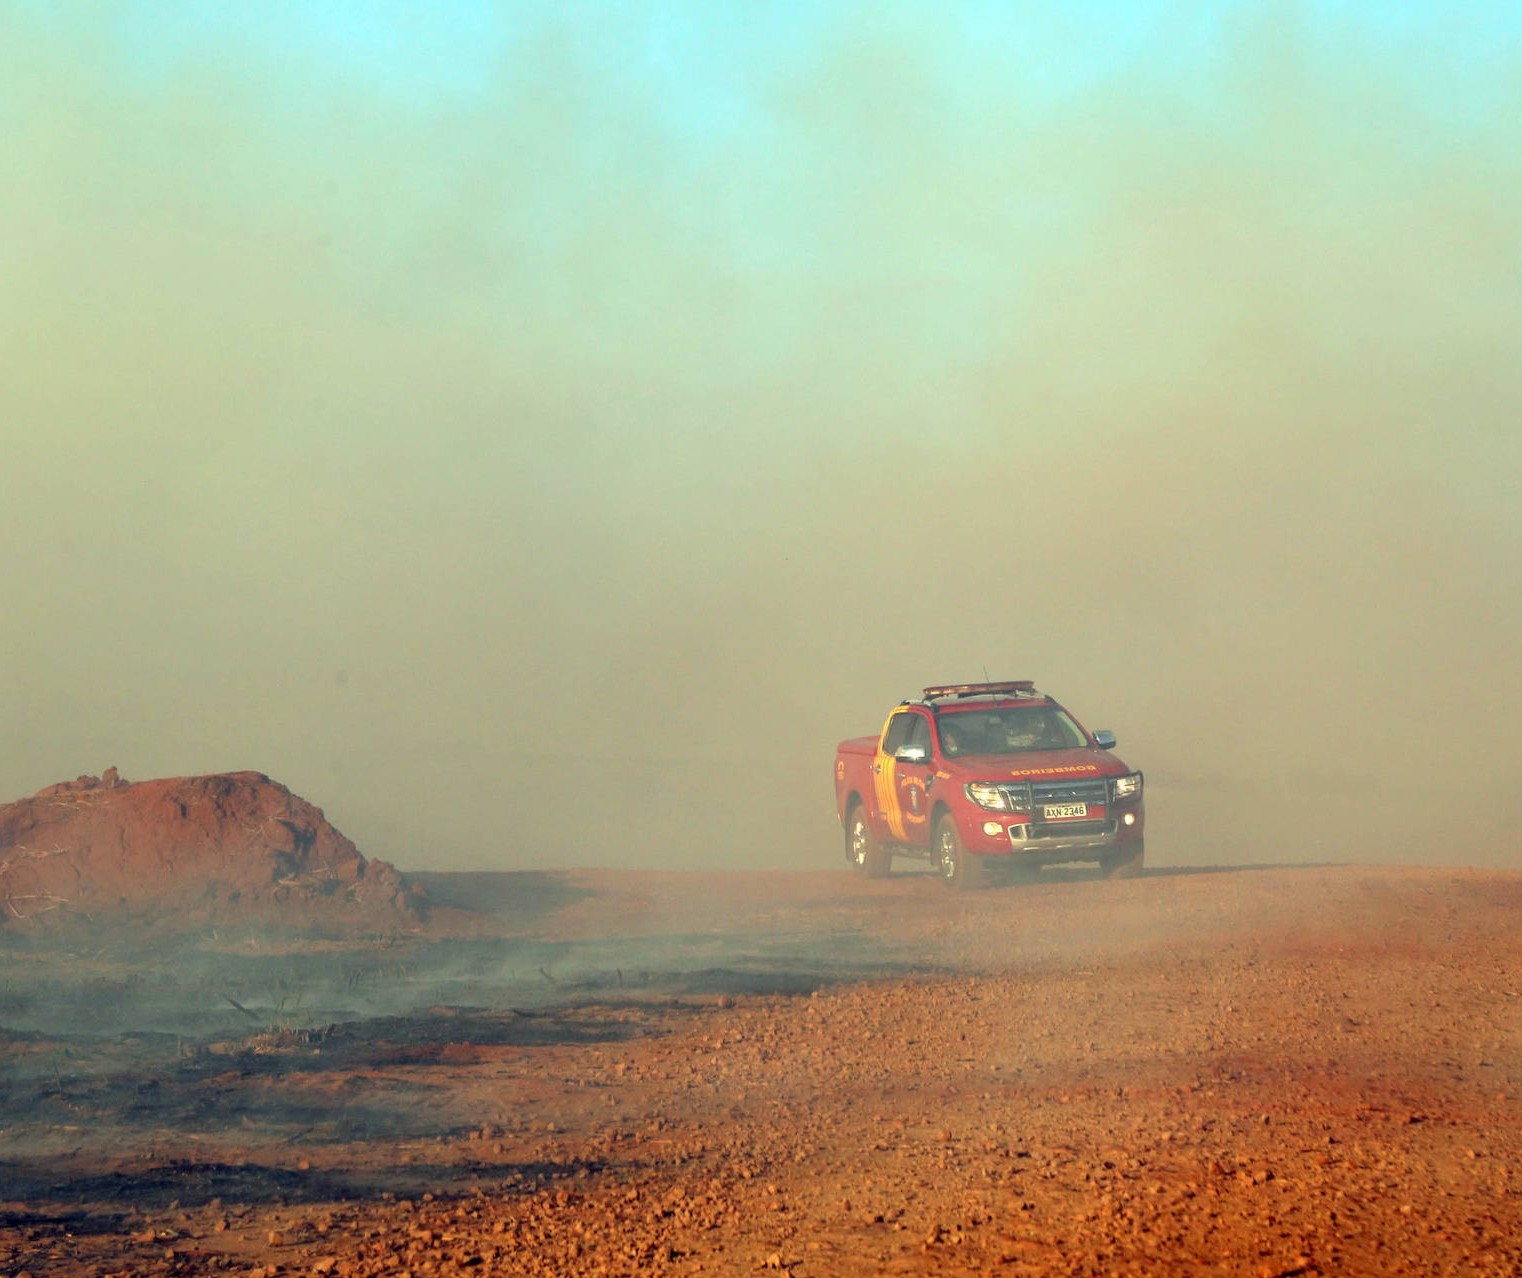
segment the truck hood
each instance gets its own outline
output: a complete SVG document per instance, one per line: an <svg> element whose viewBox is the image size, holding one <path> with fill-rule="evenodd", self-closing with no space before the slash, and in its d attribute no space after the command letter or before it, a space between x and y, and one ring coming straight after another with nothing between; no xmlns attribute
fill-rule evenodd
<svg viewBox="0 0 1522 1278"><path fill-rule="evenodd" d="M964 782L978 780L1009 780L1080 779L1084 777L1112 777L1126 775L1131 769L1112 752L1093 748L1077 748L1004 754L968 755L944 762L944 770L949 776Z"/></svg>

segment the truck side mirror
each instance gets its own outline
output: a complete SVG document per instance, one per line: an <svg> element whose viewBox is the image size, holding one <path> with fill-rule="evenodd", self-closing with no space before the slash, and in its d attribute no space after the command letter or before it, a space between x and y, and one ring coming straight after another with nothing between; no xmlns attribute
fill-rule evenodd
<svg viewBox="0 0 1522 1278"><path fill-rule="evenodd" d="M927 757L927 748L921 745L906 745L899 748L895 754L895 759L900 762L911 763L923 763Z"/></svg>
<svg viewBox="0 0 1522 1278"><path fill-rule="evenodd" d="M1114 732L1109 730L1098 730L1094 732L1094 740L1100 749L1107 750L1113 749L1116 745L1116 737Z"/></svg>

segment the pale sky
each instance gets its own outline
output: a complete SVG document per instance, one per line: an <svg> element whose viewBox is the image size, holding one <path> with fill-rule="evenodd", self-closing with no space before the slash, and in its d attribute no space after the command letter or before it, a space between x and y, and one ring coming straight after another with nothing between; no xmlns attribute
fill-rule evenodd
<svg viewBox="0 0 1522 1278"><path fill-rule="evenodd" d="M0 3L0 581L0 803L113 763L132 779L254 767L318 804L367 853L416 869L590 865L829 868L842 863L829 786L832 750L929 682L1035 677L1148 773L1153 863L1388 859L1517 865L1522 639L1522 12L1511 4L449 4Z"/></svg>

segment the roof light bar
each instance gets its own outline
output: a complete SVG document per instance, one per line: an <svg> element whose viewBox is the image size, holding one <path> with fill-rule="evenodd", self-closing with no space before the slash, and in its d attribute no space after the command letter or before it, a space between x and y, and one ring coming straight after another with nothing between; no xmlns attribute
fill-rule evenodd
<svg viewBox="0 0 1522 1278"><path fill-rule="evenodd" d="M1013 681L930 686L923 689L923 694L926 700L931 700L950 697L964 697L1002 694L1027 695L1035 693L1035 685L1033 680L1017 680Z"/></svg>

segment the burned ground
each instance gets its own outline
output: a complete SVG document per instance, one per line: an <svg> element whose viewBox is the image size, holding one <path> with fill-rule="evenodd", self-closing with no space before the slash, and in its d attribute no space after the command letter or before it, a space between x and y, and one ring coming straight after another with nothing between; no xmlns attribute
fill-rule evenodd
<svg viewBox="0 0 1522 1278"><path fill-rule="evenodd" d="M962 898L913 873L870 884L841 874L560 874L423 877L435 907L428 929L337 940L241 932L97 933L88 948L44 933L5 935L0 1006L6 1063L0 1106L0 1273L697 1273L1191 1274L1514 1273L1521 1267L1522 953L1514 928L1522 876L1491 872L1324 866L1176 872L1105 884L1083 869Z"/></svg>

